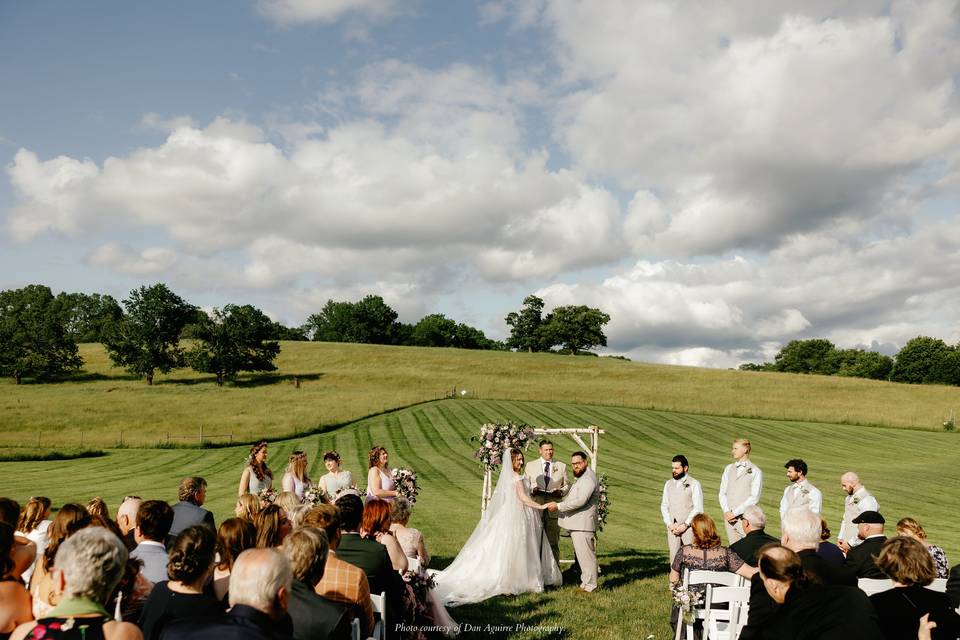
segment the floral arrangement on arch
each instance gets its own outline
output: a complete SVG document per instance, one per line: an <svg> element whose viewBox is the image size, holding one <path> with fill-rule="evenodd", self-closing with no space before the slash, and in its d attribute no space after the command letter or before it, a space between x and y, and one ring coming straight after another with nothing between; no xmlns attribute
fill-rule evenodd
<svg viewBox="0 0 960 640"><path fill-rule="evenodd" d="M417 475L412 469L404 467L392 469L392 476L398 496L405 498L410 505L414 505L420 490L417 484Z"/></svg>
<svg viewBox="0 0 960 640"><path fill-rule="evenodd" d="M495 470L500 464L504 450L514 448L524 451L534 439L534 428L528 425L509 422L504 423L497 422L482 425L478 435L470 439L480 443L479 448L475 451L474 456L486 470Z"/></svg>
<svg viewBox="0 0 960 640"><path fill-rule="evenodd" d="M598 477L598 494L597 517L596 529L598 533L602 531L606 522L609 512L609 508L611 503L608 496L607 476L601 473Z"/></svg>

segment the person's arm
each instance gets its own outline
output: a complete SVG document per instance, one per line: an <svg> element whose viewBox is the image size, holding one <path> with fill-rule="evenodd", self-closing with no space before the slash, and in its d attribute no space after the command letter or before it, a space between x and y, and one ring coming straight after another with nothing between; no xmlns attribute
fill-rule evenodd
<svg viewBox="0 0 960 640"><path fill-rule="evenodd" d="M732 511L735 516L742 516L743 512L747 507L757 505L759 501L762 490L762 471L754 465L753 469L751 485L751 494L746 500Z"/></svg>
<svg viewBox="0 0 960 640"><path fill-rule="evenodd" d="M580 478L578 482L571 490L566 499L556 505L558 511L562 512L575 510L585 505L589 500L593 494L596 488L596 480L585 475Z"/></svg>
<svg viewBox="0 0 960 640"><path fill-rule="evenodd" d="M879 505L877 499L871 495L866 497L861 500L858 506L862 514L865 511L880 511Z"/></svg>
<svg viewBox="0 0 960 640"><path fill-rule="evenodd" d="M521 478L518 478L514 483L516 492L521 502L528 507L538 510L542 510L547 506L536 503L528 496L523 486Z"/></svg>
<svg viewBox="0 0 960 640"><path fill-rule="evenodd" d="M35 628L37 624L35 620L31 620L18 626L9 637L9 640L25 640L30 632Z"/></svg>
<svg viewBox="0 0 960 640"><path fill-rule="evenodd" d="M391 535L383 533L378 541L386 547L390 558L391 563L395 571L402 573L406 572L408 568L408 560L397 540Z"/></svg>
<svg viewBox="0 0 960 640"><path fill-rule="evenodd" d="M721 508L724 513L727 513L731 511L727 497L728 477L728 473L729 465L727 465L722 473L718 497Z"/></svg>
<svg viewBox="0 0 960 640"><path fill-rule="evenodd" d="M282 478L281 483L281 487L283 492L294 492L295 487L295 483L292 474L285 473Z"/></svg>
<svg viewBox="0 0 960 640"><path fill-rule="evenodd" d="M758 572L758 568L749 565L745 563L739 567L735 572L736 574L741 576L748 580L752 578L754 574Z"/></svg>
<svg viewBox="0 0 960 640"><path fill-rule="evenodd" d="M395 497L398 493L394 490L386 490L382 488L382 485L379 468L375 467L371 467L368 473L368 487L370 492L375 496L379 498L386 497Z"/></svg>
<svg viewBox="0 0 960 640"><path fill-rule="evenodd" d="M558 490L561 498L569 492L570 486L568 480L566 464L562 466L561 480L561 485Z"/></svg>
<svg viewBox="0 0 960 640"><path fill-rule="evenodd" d="M238 496L241 496L249 492L249 478L251 471L250 467L248 465L242 473L239 485L238 492Z"/></svg>
<svg viewBox="0 0 960 640"><path fill-rule="evenodd" d="M669 514L669 505L667 489L669 480L665 483L663 491L660 508L664 524L669 527L673 524Z"/></svg>
<svg viewBox="0 0 960 640"><path fill-rule="evenodd" d="M688 515L684 522L685 525L690 526L695 515L700 514L704 512L704 498L702 488L702 486L699 481L694 480L690 482L691 486L693 506L692 510Z"/></svg>
<svg viewBox="0 0 960 640"><path fill-rule="evenodd" d="M422 532L418 532L417 553L420 564L422 568L426 568L429 563L431 556L427 550Z"/></svg>
<svg viewBox="0 0 960 640"><path fill-rule="evenodd" d="M810 501L809 510L819 515L822 511L822 493L819 489L813 488L810 492Z"/></svg>
<svg viewBox="0 0 960 640"><path fill-rule="evenodd" d="M779 509L781 520L783 519L786 513L787 509L788 500L787 496L790 489L792 485L785 488L784 491L783 496L781 500Z"/></svg>

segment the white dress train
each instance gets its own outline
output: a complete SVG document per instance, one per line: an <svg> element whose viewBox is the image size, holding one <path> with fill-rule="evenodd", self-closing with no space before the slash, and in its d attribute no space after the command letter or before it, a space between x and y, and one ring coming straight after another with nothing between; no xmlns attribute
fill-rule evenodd
<svg viewBox="0 0 960 640"><path fill-rule="evenodd" d="M502 462L502 470L488 508L466 543L449 567L435 575L436 585L433 596L449 606L478 602L497 595L542 592L545 586L561 585L561 572L543 532L541 512L524 504L517 493L518 482L527 496L531 492L525 478L513 471L508 450Z"/></svg>

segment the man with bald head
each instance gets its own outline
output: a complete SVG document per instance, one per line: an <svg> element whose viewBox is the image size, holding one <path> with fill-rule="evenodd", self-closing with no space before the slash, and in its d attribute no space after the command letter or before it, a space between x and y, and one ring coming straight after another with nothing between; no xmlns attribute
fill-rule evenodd
<svg viewBox="0 0 960 640"><path fill-rule="evenodd" d="M136 518L137 512L142 502L141 498L134 496L126 496L118 508L116 518L116 522L122 534L122 540L129 551L133 551L137 545L134 535L134 530L136 526Z"/></svg>
<svg viewBox="0 0 960 640"><path fill-rule="evenodd" d="M847 554L851 548L859 545L862 541L858 536L858 528L854 521L860 514L866 511L880 511L878 502L874 496L868 492L862 484L858 475L854 472L848 471L841 476L841 488L847 494L844 504L844 515L838 536L838 546Z"/></svg>

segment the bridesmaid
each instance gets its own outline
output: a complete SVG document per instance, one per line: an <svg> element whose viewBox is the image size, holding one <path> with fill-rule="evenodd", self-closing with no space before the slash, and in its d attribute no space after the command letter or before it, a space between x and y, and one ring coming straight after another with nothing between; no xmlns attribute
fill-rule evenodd
<svg viewBox="0 0 960 640"><path fill-rule="evenodd" d="M392 476L387 470L387 464L389 459L387 450L382 446L374 446L369 453L369 461L368 484L365 502L369 502L376 499L391 501L398 495Z"/></svg>
<svg viewBox="0 0 960 640"><path fill-rule="evenodd" d="M289 457L288 465L281 483L283 492L292 492L302 501L307 490L313 486L307 472L308 464L307 454L302 451L294 451Z"/></svg>
<svg viewBox="0 0 960 640"><path fill-rule="evenodd" d="M338 452L332 450L324 453L323 458L325 467L328 473L319 480L319 486L326 494L332 498L337 495L338 492L348 488L355 487L355 483L350 471L342 470L341 465L341 459Z"/></svg>
<svg viewBox="0 0 960 640"><path fill-rule="evenodd" d="M248 493L256 495L262 490L272 488L273 473L268 467L266 462L268 450L268 442L261 441L251 447L248 463L241 476L238 492L238 497Z"/></svg>

